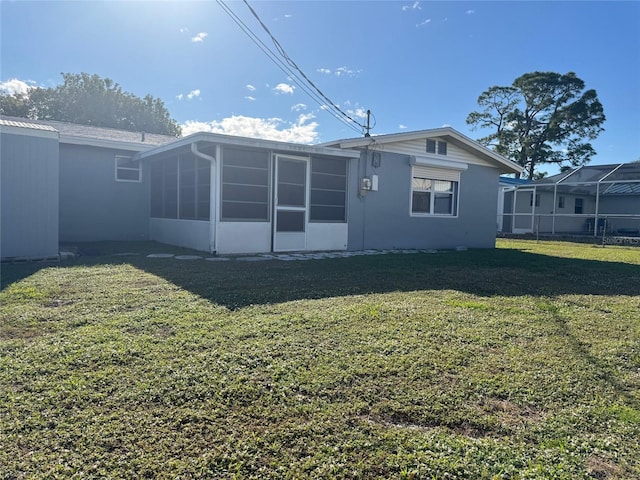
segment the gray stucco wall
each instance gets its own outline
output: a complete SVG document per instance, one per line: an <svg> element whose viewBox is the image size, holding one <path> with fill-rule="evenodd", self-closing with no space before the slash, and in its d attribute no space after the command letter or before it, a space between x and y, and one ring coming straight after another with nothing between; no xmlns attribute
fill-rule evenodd
<svg viewBox="0 0 640 480"><path fill-rule="evenodd" d="M468 170L462 172L460 180L458 217L416 217L410 215L412 169L407 155L383 153L380 166L375 169L364 159L351 161L349 176L349 209L348 213L349 231L348 250L402 248L450 249L460 246L471 248L494 248L495 244L497 215L496 215L499 173L497 169L469 164ZM361 178L373 174L379 175L379 191L369 192L362 198L358 198L358 187Z"/></svg>
<svg viewBox="0 0 640 480"><path fill-rule="evenodd" d="M58 255L58 142L56 138L45 138L29 135L2 133L0 140L0 208L1 229L0 256L4 258L20 257L41 258L52 257Z"/></svg>
<svg viewBox="0 0 640 480"><path fill-rule="evenodd" d="M133 152L86 146L63 144L60 148L60 242L68 242L113 240L127 241L134 240L147 240L149 236L149 178L148 165L142 164L142 182L119 182L115 180L115 155L132 156Z"/></svg>

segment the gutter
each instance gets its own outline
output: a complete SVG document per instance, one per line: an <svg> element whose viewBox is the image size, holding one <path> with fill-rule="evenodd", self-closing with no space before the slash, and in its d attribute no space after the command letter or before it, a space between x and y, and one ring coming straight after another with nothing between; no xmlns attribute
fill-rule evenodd
<svg viewBox="0 0 640 480"><path fill-rule="evenodd" d="M210 253L215 254L216 252L216 212L217 210L215 200L217 191L216 187L216 158L199 151L197 145L197 141L190 144L191 152L197 157L207 160L210 164L210 204L209 227L209 249Z"/></svg>

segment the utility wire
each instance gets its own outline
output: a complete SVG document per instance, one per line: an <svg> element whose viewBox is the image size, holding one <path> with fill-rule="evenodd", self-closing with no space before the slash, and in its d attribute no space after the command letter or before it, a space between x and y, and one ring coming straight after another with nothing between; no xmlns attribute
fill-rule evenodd
<svg viewBox="0 0 640 480"><path fill-rule="evenodd" d="M323 93L308 77L289 56L279 42L260 18L253 8L249 4L247 0L243 0L245 4L262 27L272 40L278 51L290 66L300 73L300 74L319 95L341 115L362 128L367 128L358 122L342 110Z"/></svg>
<svg viewBox="0 0 640 480"><path fill-rule="evenodd" d="M314 91L299 78L295 71L292 71L287 64L280 59L278 55L271 50L222 0L217 0L217 2L223 10L254 43L270 60L313 100L325 111L333 116L338 120L359 133L362 133L356 126L364 127L343 112L321 92L317 93L319 91L316 86ZM284 52L274 38L270 35L277 47L281 56ZM297 70L311 83L305 75L298 69Z"/></svg>

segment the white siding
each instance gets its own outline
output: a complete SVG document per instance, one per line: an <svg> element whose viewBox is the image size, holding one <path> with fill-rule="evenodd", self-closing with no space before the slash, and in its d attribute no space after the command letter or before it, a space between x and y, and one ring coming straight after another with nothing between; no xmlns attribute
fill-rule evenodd
<svg viewBox="0 0 640 480"><path fill-rule="evenodd" d="M163 243L185 247L206 252L210 251L209 230L209 221L184 220L159 218L150 218L150 239Z"/></svg>
<svg viewBox="0 0 640 480"><path fill-rule="evenodd" d="M271 223L267 222L221 222L217 224L218 230L216 248L217 253L221 254L244 253L271 252Z"/></svg>
<svg viewBox="0 0 640 480"><path fill-rule="evenodd" d="M430 153L426 153L426 138L395 143L388 143L383 146L383 151L419 157L426 157L443 160L449 160L463 162L471 164L486 166L494 166L463 149L449 142L447 142L447 155L441 155ZM437 141L447 141L442 138L433 138Z"/></svg>

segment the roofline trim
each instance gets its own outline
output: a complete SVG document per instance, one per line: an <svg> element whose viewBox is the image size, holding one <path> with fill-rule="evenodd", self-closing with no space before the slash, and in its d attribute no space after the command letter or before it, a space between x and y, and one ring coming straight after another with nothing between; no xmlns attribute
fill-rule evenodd
<svg viewBox="0 0 640 480"><path fill-rule="evenodd" d="M333 142L327 142L323 144L328 146L337 145L341 148L352 148L365 147L377 143L381 144L435 137L449 136L456 139L471 148L481 152L502 166L507 167L510 173L522 173L524 168L464 135L451 127L443 127L439 128L423 130L411 132L381 135L362 138L340 140Z"/></svg>
<svg viewBox="0 0 640 480"><path fill-rule="evenodd" d="M198 142L207 142L224 145L241 146L267 149L272 150L281 150L289 152L324 155L337 157L350 158L360 158L360 153L356 151L347 151L335 148L320 146L290 143L270 140L258 139L205 132L198 132L173 142L162 145L156 146L147 150L139 152L133 159L141 160L149 157L168 152L174 149L189 145Z"/></svg>
<svg viewBox="0 0 640 480"><path fill-rule="evenodd" d="M74 135L60 134L60 143L64 144L79 145L92 146L106 148L126 150L132 150L140 152L152 148L159 146L157 145L144 144L136 142L129 142L116 140L98 139L89 137Z"/></svg>

